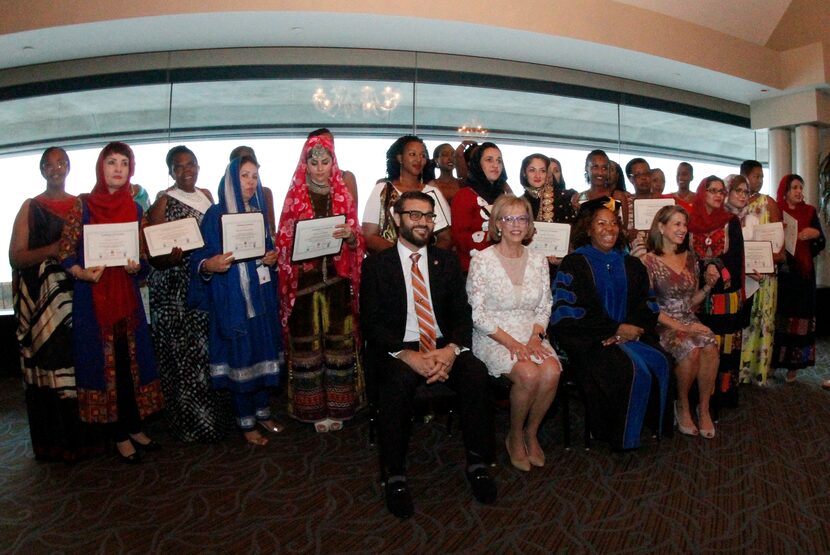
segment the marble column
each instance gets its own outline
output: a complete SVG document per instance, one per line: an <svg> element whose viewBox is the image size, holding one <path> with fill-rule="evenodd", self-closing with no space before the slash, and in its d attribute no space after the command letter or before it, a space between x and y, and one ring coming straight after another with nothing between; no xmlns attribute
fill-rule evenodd
<svg viewBox="0 0 830 555"><path fill-rule="evenodd" d="M791 129L782 127L778 128L770 129L768 133L769 149L769 171L767 176L768 190L770 195L774 198L776 194L778 184L783 176L792 172L792 158Z"/></svg>
<svg viewBox="0 0 830 555"><path fill-rule="evenodd" d="M819 131L817 126L813 124L801 124L795 128L796 173L804 179L805 198L806 202L814 206L819 207L818 175L819 153Z"/></svg>

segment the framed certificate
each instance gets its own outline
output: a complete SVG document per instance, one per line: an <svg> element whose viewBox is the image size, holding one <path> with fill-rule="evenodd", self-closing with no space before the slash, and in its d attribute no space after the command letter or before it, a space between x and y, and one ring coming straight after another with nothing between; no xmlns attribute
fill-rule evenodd
<svg viewBox="0 0 830 555"><path fill-rule="evenodd" d="M434 224L433 233L437 233L444 230L450 226L448 215L444 213L443 206L438 197L435 190L430 190L425 193L433 197L435 206L434 211L436 214L436 219Z"/></svg>
<svg viewBox="0 0 830 555"><path fill-rule="evenodd" d="M784 243L787 252L794 256L796 251L798 232L798 223L796 219L789 214L782 211L784 230Z"/></svg>
<svg viewBox="0 0 830 555"><path fill-rule="evenodd" d="M221 224L223 243L223 252L231 252L236 261L262 257L265 253L265 222L263 213L259 212L250 212L252 213L224 214L221 218Z"/></svg>
<svg viewBox="0 0 830 555"><path fill-rule="evenodd" d="M299 220L295 224L292 262L299 262L324 256L337 254L341 249L343 239L333 237L335 226L347 222L344 214L333 216Z"/></svg>
<svg viewBox="0 0 830 555"><path fill-rule="evenodd" d="M205 246L196 218L190 217L145 227L143 231L150 256L155 257L171 253L174 247L178 247L183 251L190 251Z"/></svg>
<svg viewBox="0 0 830 555"><path fill-rule="evenodd" d="M659 210L665 206L673 206L676 201L672 198L661 198L657 199L634 199L634 226L636 230L650 230L654 217Z"/></svg>
<svg viewBox="0 0 830 555"><path fill-rule="evenodd" d="M753 227L751 240L756 241L768 241L772 243L773 252L779 252L784 243L784 228L782 222L773 222L775 223L758 224Z"/></svg>
<svg viewBox="0 0 830 555"><path fill-rule="evenodd" d="M571 227L569 224L542 222L534 222L536 231L528 247L533 250L547 256L563 257L567 255L569 250L569 242Z"/></svg>
<svg viewBox="0 0 830 555"><path fill-rule="evenodd" d="M775 265L773 259L773 244L769 241L745 241L744 247L745 273L750 274L757 272L761 274L770 274L775 272Z"/></svg>
<svg viewBox="0 0 830 555"><path fill-rule="evenodd" d="M92 224L84 225L84 255L85 267L105 266L110 267L126 266L128 260L139 262L139 245L138 222L129 222L113 224Z"/></svg>

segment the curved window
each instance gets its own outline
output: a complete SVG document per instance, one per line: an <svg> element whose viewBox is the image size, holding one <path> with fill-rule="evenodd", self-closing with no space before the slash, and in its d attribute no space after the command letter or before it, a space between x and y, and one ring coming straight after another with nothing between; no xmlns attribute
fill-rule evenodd
<svg viewBox="0 0 830 555"><path fill-rule="evenodd" d="M0 170L16 184L4 194L3 215L8 224L0 230L0 243L8 244L14 215L25 198L38 194L44 187L37 165L42 148L54 144L66 147L72 160L67 190L74 194L90 191L94 180L94 165L98 150L109 140L123 140L134 146L138 160L135 180L154 195L171 184L163 160L169 146L185 143L197 153L201 168L199 185L215 192L232 147L248 143L257 150L263 183L273 189L278 208L297 162L300 146L308 130L328 126L337 136L337 154L341 167L353 171L358 178L361 211L374 182L385 174L385 151L397 135L414 132L425 139L430 150L442 141L456 144L462 139L491 140L501 145L510 182L519 193L518 166L525 155L538 151L561 159L567 186L584 190L583 166L585 154L593 148L603 148L622 165L633 156L643 156L667 175L666 193L676 189L674 177L678 160L689 160L695 165L696 182L705 175L735 173L742 159L767 160L766 133L752 131L746 118L668 101L546 81L455 72L373 67L258 66L137 72L52 81L30 87L16 86L0 90L0 121L5 131L0 137ZM8 282L11 274L7 262L0 265L0 282Z"/></svg>

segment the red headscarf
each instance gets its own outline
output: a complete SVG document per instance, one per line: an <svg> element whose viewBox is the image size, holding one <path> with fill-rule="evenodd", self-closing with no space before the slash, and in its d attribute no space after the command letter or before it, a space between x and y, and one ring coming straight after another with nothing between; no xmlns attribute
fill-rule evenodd
<svg viewBox="0 0 830 555"><path fill-rule="evenodd" d="M707 189L711 182L716 181L723 181L715 176L710 176L703 179L700 183L697 189L696 194L692 202L692 209L688 226L688 230L693 233L709 233L717 229L724 227L728 221L735 216L724 209L726 198L724 194L724 205L710 213L708 211L705 198Z"/></svg>
<svg viewBox="0 0 830 555"><path fill-rule="evenodd" d="M101 152L96 163L96 183L91 193L83 197L89 211L91 224L122 223L138 221L138 209L132 198L130 179L134 173L135 163L134 154L129 146L120 142L114 142L107 145ZM136 325L133 317L137 308L136 294L133 284L124 267L107 267L99 281L92 286L94 307L98 323L103 332L119 321L127 318L130 329ZM106 158L113 154L121 154L129 159L129 173L127 182L111 194L104 178L104 166Z"/></svg>
<svg viewBox="0 0 830 555"><path fill-rule="evenodd" d="M786 195L793 181L798 180L803 183L803 179L799 176L795 174L787 174L780 180L776 197L777 203L780 209L790 215L797 220L799 231L808 227L810 227L816 210L810 205L803 201L797 204L794 208L790 208L786 200ZM795 260L797 268L800 274L804 276L809 276L813 269L813 258L809 243L809 241L802 240L798 240L796 244Z"/></svg>
<svg viewBox="0 0 830 555"><path fill-rule="evenodd" d="M307 181L307 161L313 147L320 145L328 151L332 158L332 167L329 179L332 215L346 214L346 223L350 225L357 240L356 248L352 249L343 241L340 252L332 258L338 275L351 281L352 287L352 310L355 315L359 312L359 294L361 265L365 252L365 241L360 230L355 202L345 185L336 158L332 141L327 136L316 136L308 139L304 145L286 197L279 223L276 244L278 255L281 315L283 329L288 331L288 321L295 302L299 276L304 263L291 263L296 220L313 218L314 214L308 191Z"/></svg>

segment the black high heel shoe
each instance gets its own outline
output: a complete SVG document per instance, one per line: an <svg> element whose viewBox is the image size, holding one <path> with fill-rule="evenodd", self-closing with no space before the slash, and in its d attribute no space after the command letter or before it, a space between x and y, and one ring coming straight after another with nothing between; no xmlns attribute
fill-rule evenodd
<svg viewBox="0 0 830 555"><path fill-rule="evenodd" d="M134 439L130 436L129 440L134 447L135 447L136 451L153 452L157 452L162 450L162 446L157 442L151 439L148 444L143 444Z"/></svg>
<svg viewBox="0 0 830 555"><path fill-rule="evenodd" d="M133 453L129 455L125 455L119 450L117 444L115 448L117 454L120 461L126 464L133 465L137 465L141 463L141 457L139 452L137 448ZM130 443L134 445L134 444L131 439Z"/></svg>

